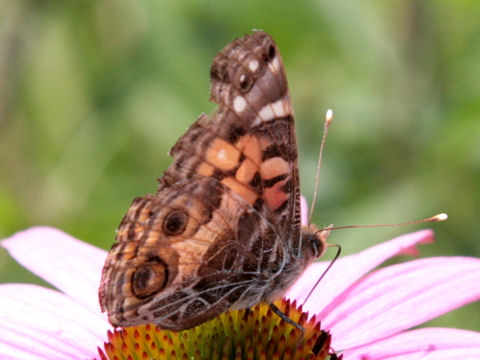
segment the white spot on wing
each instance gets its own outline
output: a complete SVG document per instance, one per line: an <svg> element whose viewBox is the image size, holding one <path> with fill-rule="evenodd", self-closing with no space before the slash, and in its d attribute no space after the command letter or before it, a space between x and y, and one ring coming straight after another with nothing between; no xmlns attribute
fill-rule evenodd
<svg viewBox="0 0 480 360"><path fill-rule="evenodd" d="M238 113L241 112L245 109L246 103L245 99L241 96L236 96L233 103L234 110Z"/></svg>
<svg viewBox="0 0 480 360"><path fill-rule="evenodd" d="M276 73L280 68L280 63L278 59L278 57L275 57L269 66L269 67L273 73Z"/></svg>
<svg viewBox="0 0 480 360"><path fill-rule="evenodd" d="M275 114L271 105L272 104L268 104L260 110L259 114L259 118L264 121L267 121L273 119L275 116Z"/></svg>
<svg viewBox="0 0 480 360"><path fill-rule="evenodd" d="M255 126L260 124L263 122L269 121L280 117L284 117L288 115L291 115L285 102L289 100L281 99L273 103L265 105L259 112L259 116L256 117L252 125Z"/></svg>
<svg viewBox="0 0 480 360"><path fill-rule="evenodd" d="M253 72L256 71L259 65L259 62L256 60L251 60L248 65L250 70Z"/></svg>
<svg viewBox="0 0 480 360"><path fill-rule="evenodd" d="M272 104L271 105L273 109L273 111L277 118L278 117L282 117L286 115L286 113L283 105L283 101L281 98L280 100Z"/></svg>
<svg viewBox="0 0 480 360"><path fill-rule="evenodd" d="M226 156L226 153L224 149L220 149L222 150L218 151L217 156L218 159L222 161L225 160Z"/></svg>

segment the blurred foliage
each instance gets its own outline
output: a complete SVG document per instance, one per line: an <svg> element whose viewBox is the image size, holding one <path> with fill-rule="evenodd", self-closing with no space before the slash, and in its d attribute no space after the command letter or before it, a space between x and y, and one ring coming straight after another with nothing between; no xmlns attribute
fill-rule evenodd
<svg viewBox="0 0 480 360"><path fill-rule="evenodd" d="M0 234L2 238L22 229L39 224L57 227L79 238L106 249L113 243L115 230L133 198L156 190L156 180L171 161L166 152L201 112L211 113L215 105L209 102L209 66L215 54L231 40L260 27L275 37L284 58L295 110L303 195L311 200L324 115L327 107L336 111L327 144L314 220L319 226L399 222L426 217L441 211L449 212L450 221L435 225L437 243L421 247L421 256L480 255L480 246L475 226L480 216L480 2L470 1L401 1L397 2L351 1L244 1L240 2L117 0L80 1L0 0ZM330 240L341 244L345 253L353 253L397 235L426 227L413 226L404 228L342 230L332 234ZM477 302L431 323L480 330L480 308ZM39 281L20 267L2 250L0 254L0 281Z"/></svg>

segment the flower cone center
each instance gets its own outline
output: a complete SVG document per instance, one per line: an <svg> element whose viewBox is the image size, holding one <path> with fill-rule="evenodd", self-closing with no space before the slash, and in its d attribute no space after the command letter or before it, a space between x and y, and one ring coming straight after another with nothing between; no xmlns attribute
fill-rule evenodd
<svg viewBox="0 0 480 360"><path fill-rule="evenodd" d="M307 321L309 315L302 312L302 308L286 300L282 300L274 303L286 316L301 326L305 331L303 337L299 328L288 323L272 311L268 305L260 304L248 310L233 310L225 313L208 322L191 329L178 332L163 330L151 324L120 329L107 332L108 340L104 345L104 349L98 349L102 359L219 359L329 359L330 335L326 332L321 330L320 323L313 317Z"/></svg>

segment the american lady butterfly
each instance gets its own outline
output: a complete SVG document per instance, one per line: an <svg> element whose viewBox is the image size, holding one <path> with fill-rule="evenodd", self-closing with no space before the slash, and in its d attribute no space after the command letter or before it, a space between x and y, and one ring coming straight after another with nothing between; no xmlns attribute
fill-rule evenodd
<svg viewBox="0 0 480 360"><path fill-rule="evenodd" d="M153 323L165 329L184 330L205 322L230 309L249 308L260 302L271 304L289 288L312 261L324 253L328 231L319 231L314 225L302 226L300 218L300 196L296 139L293 114L284 67L278 48L271 37L262 30L232 42L215 56L211 69L211 99L220 106L210 117L203 113L169 151L174 161L160 179L157 194L135 198L119 227L115 242L108 255L103 271L99 295L102 310L107 311L111 324L122 327Z"/></svg>

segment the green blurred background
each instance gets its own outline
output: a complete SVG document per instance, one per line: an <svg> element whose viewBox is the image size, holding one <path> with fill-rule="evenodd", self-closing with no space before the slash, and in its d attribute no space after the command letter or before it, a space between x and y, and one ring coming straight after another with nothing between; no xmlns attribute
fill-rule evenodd
<svg viewBox="0 0 480 360"><path fill-rule="evenodd" d="M0 0L0 238L34 225L51 225L107 250L113 242L115 230L133 197L156 191L156 179L171 162L166 152L201 112L211 113L215 105L209 102L209 66L215 54L230 41L257 28L267 30L278 43L284 59L296 116L302 193L311 200L325 111L331 107L335 113L327 144L314 220L319 226L400 222L425 217L444 211L450 214L449 222L431 225L436 230L436 244L421 247L421 256L480 256L477 228L480 210L480 1L399 1L395 2L351 1L244 1L240 2L99 0L95 1L37 1ZM346 255L398 235L428 226L412 226L403 228L339 230L329 240L340 243ZM463 327L480 331L480 306L477 302L433 321L429 325ZM40 282L0 249L0 282Z"/></svg>

